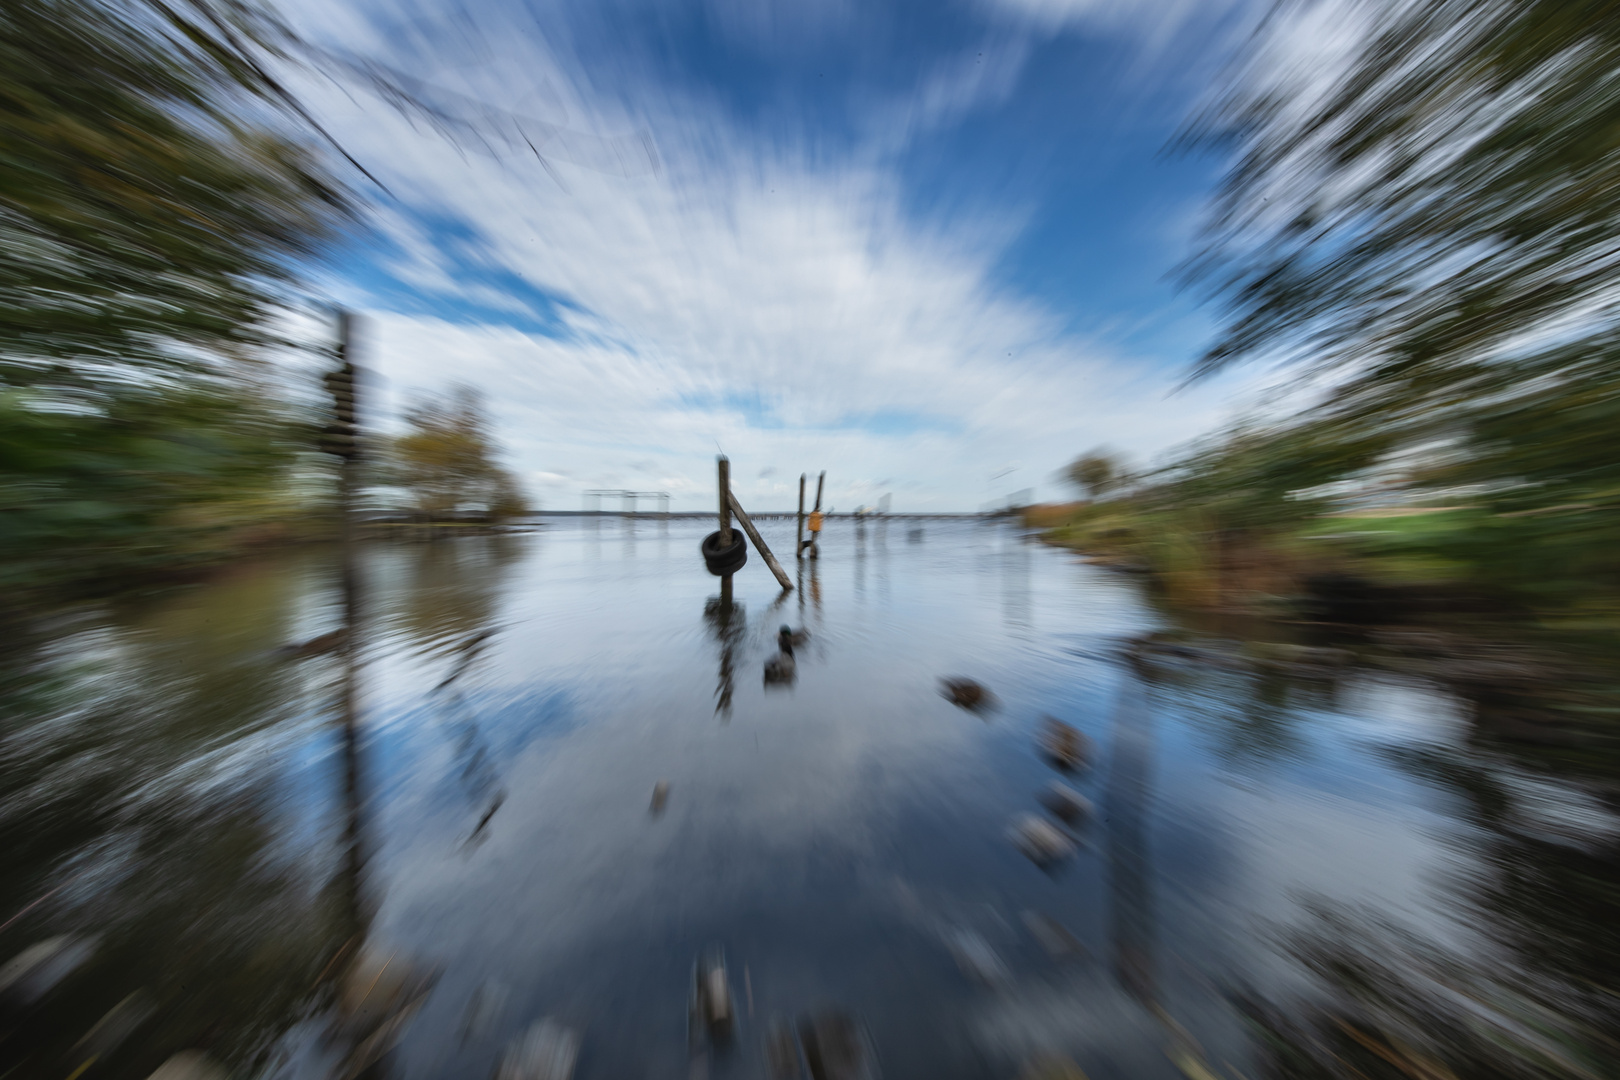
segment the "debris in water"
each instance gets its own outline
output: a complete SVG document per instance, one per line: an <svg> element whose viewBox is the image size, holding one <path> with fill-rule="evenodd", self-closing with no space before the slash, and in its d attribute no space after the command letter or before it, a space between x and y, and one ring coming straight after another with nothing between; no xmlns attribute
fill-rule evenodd
<svg viewBox="0 0 1620 1080"><path fill-rule="evenodd" d="M275 649L273 655L280 659L302 659L321 655L334 651L343 645L348 635L348 629L344 627L320 635L302 643L285 645Z"/></svg>
<svg viewBox="0 0 1620 1080"><path fill-rule="evenodd" d="M1055 718L1048 716L1043 718L1043 727L1037 739L1039 750L1054 766L1065 771L1078 771L1089 767L1092 755L1091 740L1073 726Z"/></svg>
<svg viewBox="0 0 1620 1080"><path fill-rule="evenodd" d="M473 992L464 1013L460 1031L460 1040L464 1043L481 1039L491 1032L504 1013L509 994L505 985L492 980L483 983Z"/></svg>
<svg viewBox="0 0 1620 1080"><path fill-rule="evenodd" d="M1059 922L1044 914L1031 910L1025 910L1021 917L1026 927L1048 954L1055 958L1076 957L1085 955L1088 951L1075 935Z"/></svg>
<svg viewBox="0 0 1620 1080"><path fill-rule="evenodd" d="M714 949L694 966L694 984L691 1009L693 1021L693 1034L706 1033L708 1042L718 1044L728 1040L735 1026L735 1008L723 953Z"/></svg>
<svg viewBox="0 0 1620 1080"><path fill-rule="evenodd" d="M172 1055L149 1076L148 1080L227 1080L226 1071L200 1051L186 1050Z"/></svg>
<svg viewBox="0 0 1620 1080"><path fill-rule="evenodd" d="M948 677L941 680L943 695L954 704L965 709L976 710L986 708L994 701L993 697L985 687L974 680L960 677Z"/></svg>
<svg viewBox="0 0 1620 1080"><path fill-rule="evenodd" d="M554 1019L549 1017L536 1022L517 1040L508 1047L496 1071L496 1080L571 1080L579 1052L580 1040L578 1035Z"/></svg>
<svg viewBox="0 0 1620 1080"><path fill-rule="evenodd" d="M141 989L124 998L110 1009L69 1051L69 1059L73 1061L93 1061L109 1054L125 1041L156 1010L150 999Z"/></svg>
<svg viewBox="0 0 1620 1080"><path fill-rule="evenodd" d="M1070 857L1076 850L1076 844L1059 829L1043 819L1032 814L1019 816L1009 831L1009 837L1022 852L1035 863L1044 867Z"/></svg>
<svg viewBox="0 0 1620 1080"><path fill-rule="evenodd" d="M495 815L504 803L507 793L503 790L499 790L495 794L490 804L480 818L466 842L470 844L483 839L485 831Z"/></svg>
<svg viewBox="0 0 1620 1080"><path fill-rule="evenodd" d="M1087 1080L1086 1074L1071 1059L1061 1056L1041 1055L1028 1063L1020 1076L1020 1080Z"/></svg>
<svg viewBox="0 0 1620 1080"><path fill-rule="evenodd" d="M1073 788L1059 781L1053 781L1039 796L1040 803L1060 820L1071 826L1078 824L1089 818L1093 810L1092 803Z"/></svg>
<svg viewBox="0 0 1620 1080"><path fill-rule="evenodd" d="M800 1020L799 1035L812 1080L875 1080L878 1074L870 1040L857 1022L847 1014L835 1010Z"/></svg>
<svg viewBox="0 0 1620 1080"><path fill-rule="evenodd" d="M343 976L338 996L340 1022L354 1044L339 1074L346 1077L357 1077L389 1051L422 1006L436 978L436 973L418 969L408 960L395 952L385 953L373 948L366 948L355 959Z"/></svg>
<svg viewBox="0 0 1620 1080"><path fill-rule="evenodd" d="M769 1080L800 1080L802 1075L798 1042L791 1027L778 1017L770 1023L765 1036L765 1055Z"/></svg>
<svg viewBox="0 0 1620 1080"><path fill-rule="evenodd" d="M960 968L969 978L993 986L1005 984L1010 978L1008 970L992 946L977 932L966 929L957 929L949 934L947 939L949 947Z"/></svg>
<svg viewBox="0 0 1620 1080"><path fill-rule="evenodd" d="M24 1008L37 1002L82 964L94 952L94 941L64 935L47 939L25 949L0 968L0 1002L8 1009Z"/></svg>
<svg viewBox="0 0 1620 1080"><path fill-rule="evenodd" d="M650 812L654 815L660 815L666 807L670 786L668 781L659 781L654 785L650 806Z"/></svg>

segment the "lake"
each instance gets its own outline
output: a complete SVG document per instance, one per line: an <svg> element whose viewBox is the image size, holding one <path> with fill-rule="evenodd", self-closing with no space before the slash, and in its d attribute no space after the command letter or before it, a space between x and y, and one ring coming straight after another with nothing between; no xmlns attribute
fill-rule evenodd
<svg viewBox="0 0 1620 1080"><path fill-rule="evenodd" d="M818 561L794 562L792 521L760 524L800 587L782 594L756 554L738 576L729 613L699 558L700 522L557 517L521 534L367 545L360 560L363 606L352 670L334 653L291 656L277 649L333 630L341 619L336 553L319 547L271 553L159 600L63 614L12 657L4 678L2 956L57 936L58 972L0 1044L10 1075L146 1076L173 1051L196 1047L245 1076L326 1077L359 1063L381 1077L487 1076L519 1035L547 1016L578 1036L577 1077L767 1076L771 1025L837 1013L853 1020L885 1077L1013 1077L1065 1057L1093 1078L1256 1077L1269 1008L1310 986L1313 957L1366 940L1386 959L1419 948L1562 985L1615 960L1614 794L1480 742L1446 688L1305 642L1287 663L1259 663L1238 644L1183 634L1135 580L1034 541L1006 521L829 521ZM407 981L412 1004L374 1063L352 1056L365 1030L332 1024L334 987L357 955ZM1071 829L1072 856L1037 866L1008 834L1025 814L1059 826L1040 797L1060 780L1095 808ZM712 1047L689 1029L695 964L722 953L735 1007L734 1039ZM1075 726L1094 746L1092 767L1062 775L1038 751L1047 716ZM782 625L803 633L790 686L764 682ZM940 692L944 677L976 679L995 700L975 711Z"/></svg>

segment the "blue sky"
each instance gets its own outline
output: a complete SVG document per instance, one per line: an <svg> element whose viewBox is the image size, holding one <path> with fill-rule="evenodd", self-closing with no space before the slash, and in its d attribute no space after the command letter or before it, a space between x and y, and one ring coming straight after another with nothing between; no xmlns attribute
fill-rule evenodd
<svg viewBox="0 0 1620 1080"><path fill-rule="evenodd" d="M828 469L831 504L846 509L892 491L895 509L974 509L1017 488L1063 496L1054 472L1082 450L1106 444L1143 463L1233 417L1259 388L1242 374L1171 394L1210 332L1210 317L1170 279L1189 250L1220 161L1165 150L1256 16L1253 6L1204 0L962 0L787 3L770 0L605 0L496 3L293 5L294 23L333 46L394 65L456 116L480 118L482 135L449 141L353 88L310 79L305 91L343 143L384 181L369 230L332 267L329 290L366 315L365 360L385 390L384 409L462 381L488 392L511 464L542 506L577 508L583 488L669 489L679 509L712 503L714 453L724 449L743 497L763 509L789 506L799 473Z"/></svg>

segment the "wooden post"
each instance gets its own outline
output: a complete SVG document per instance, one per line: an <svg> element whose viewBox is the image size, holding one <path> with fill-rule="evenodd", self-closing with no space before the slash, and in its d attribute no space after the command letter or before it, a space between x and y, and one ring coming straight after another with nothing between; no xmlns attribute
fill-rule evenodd
<svg viewBox="0 0 1620 1080"><path fill-rule="evenodd" d="M753 523L736 499L734 495L729 495L730 507L735 514L739 523L782 587L785 591L792 590L793 585L787 575L763 540Z"/></svg>
<svg viewBox="0 0 1620 1080"><path fill-rule="evenodd" d="M729 547L732 541L730 493L729 488L729 460L722 454L718 459L718 478L719 506L718 511L720 536L722 547Z"/></svg>
<svg viewBox="0 0 1620 1080"><path fill-rule="evenodd" d="M801 474L799 489L797 519L796 550L796 558L802 560L803 556L804 544L803 536L805 520L805 510L806 474Z"/></svg>
<svg viewBox="0 0 1620 1080"><path fill-rule="evenodd" d="M729 548L732 541L731 514L731 498L729 488L729 459L722 454L718 456L717 462L719 531L722 549ZM732 574L724 574L721 578L721 607L723 612L729 613L733 601Z"/></svg>
<svg viewBox="0 0 1620 1080"><path fill-rule="evenodd" d="M826 473L824 469L819 475L813 510L815 514L819 515L821 508L823 491ZM813 530L810 541L808 543L811 559L819 559L819 530Z"/></svg>

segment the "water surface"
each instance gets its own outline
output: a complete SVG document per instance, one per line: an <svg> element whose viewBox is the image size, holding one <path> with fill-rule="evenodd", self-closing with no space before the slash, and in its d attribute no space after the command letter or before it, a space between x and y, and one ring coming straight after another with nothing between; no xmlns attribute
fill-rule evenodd
<svg viewBox="0 0 1620 1080"><path fill-rule="evenodd" d="M326 1033L333 956L351 938L436 979L379 1076L487 1076L504 1047L540 1016L553 1016L583 1033L580 1078L692 1075L686 1008L695 957L723 948L742 1014L735 1049L698 1063L713 1075L764 1076L759 1040L770 1019L837 1007L861 1018L887 1077L1013 1077L1038 1053L1064 1053L1095 1077L1252 1076L1253 1032L1235 1003L1249 993L1282 994L1304 977L1277 938L1282 927L1309 925L1324 902L1386 918L1468 956L1515 938L1546 946L1533 898L1487 910L1480 884L1498 880L1502 834L1454 771L1464 766L1522 794L1514 833L1553 861L1612 830L1612 814L1583 788L1471 748L1464 710L1440 688L1358 668L1306 678L1220 665L1138 666L1120 659L1123 641L1170 625L1134 581L1030 541L1007 523L831 523L819 561L788 565L801 587L783 595L756 556L739 576L729 613L698 558L699 522L559 518L528 534L367 547L357 668L331 655L289 659L273 651L339 625L335 553L312 549L271 556L157 604L66 619L8 685L3 818L5 955L56 932L93 939L95 951L6 1050L28 1075L68 1074L83 1056L70 1045L130 993L146 1006L140 1026L95 1064L96 1075L143 1076L170 1051L198 1045L247 1074L329 1076L345 1047ZM1071 722L1096 742L1097 767L1067 780L1097 806L1073 859L1043 870L1008 841L1007 828L1058 775L1035 751L1044 716ZM761 674L782 624L808 631L790 688L767 686ZM1591 961L1604 911L1586 906L1557 921L1572 953ZM939 693L941 676L971 676L995 693L993 710L963 711ZM1082 950L1054 957L1030 931L1032 912L1066 927ZM346 745L340 707L345 677L354 679L357 742ZM790 554L792 523L765 522L767 540ZM662 814L648 808L660 781L670 792Z"/></svg>

